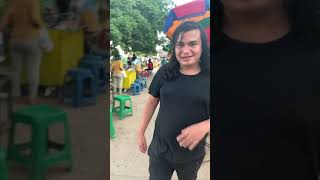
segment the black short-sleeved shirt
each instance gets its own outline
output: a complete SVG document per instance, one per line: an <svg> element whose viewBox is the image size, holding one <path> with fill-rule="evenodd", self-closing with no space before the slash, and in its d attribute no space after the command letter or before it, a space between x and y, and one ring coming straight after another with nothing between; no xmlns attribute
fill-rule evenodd
<svg viewBox="0 0 320 180"><path fill-rule="evenodd" d="M214 179L223 180L237 179L256 180L317 180L319 164L320 100L320 49L308 48L298 41L293 33L289 33L283 37L270 43L260 44L243 43L224 36L214 51L212 75L214 91L212 96L214 103L213 112L215 120L213 124L213 173Z"/></svg>
<svg viewBox="0 0 320 180"><path fill-rule="evenodd" d="M158 70L149 88L149 92L151 95L160 99L160 107L155 124L155 129L152 141L149 148L148 153L151 156L163 158L169 161L169 162L180 163L191 161L196 159L204 155L205 138L200 142L196 148L191 151L180 146L176 139L176 138L181 132L181 130L193 124L209 119L210 107L210 83L209 81L210 75L201 72L195 75L185 75L181 74L175 79L171 81L167 81L163 79L165 65Z"/></svg>

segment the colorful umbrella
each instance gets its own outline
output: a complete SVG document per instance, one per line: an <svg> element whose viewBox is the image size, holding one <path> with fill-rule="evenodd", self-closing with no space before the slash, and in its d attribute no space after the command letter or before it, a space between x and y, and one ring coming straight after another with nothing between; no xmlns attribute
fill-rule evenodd
<svg viewBox="0 0 320 180"><path fill-rule="evenodd" d="M195 21L199 23L200 25L205 31L208 37L208 42L210 42L210 0L196 0L180 6L178 6L174 8L170 11L164 26L163 31L169 38L170 40L172 37L174 32L179 25L185 21Z"/></svg>

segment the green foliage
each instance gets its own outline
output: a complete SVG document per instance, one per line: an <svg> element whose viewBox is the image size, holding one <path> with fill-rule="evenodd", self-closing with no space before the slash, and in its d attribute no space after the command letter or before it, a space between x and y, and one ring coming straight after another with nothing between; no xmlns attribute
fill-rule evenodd
<svg viewBox="0 0 320 180"><path fill-rule="evenodd" d="M122 1L114 0L110 0L110 23L111 39L113 42L113 46L119 45L126 50L130 49L135 52L147 53L155 53L155 49L157 44L161 43L157 37L157 31L161 32L169 11L172 6L173 2L170 0L120 0Z"/></svg>
<svg viewBox="0 0 320 180"><path fill-rule="evenodd" d="M0 15L3 15L5 13L7 2L7 0L0 0Z"/></svg>

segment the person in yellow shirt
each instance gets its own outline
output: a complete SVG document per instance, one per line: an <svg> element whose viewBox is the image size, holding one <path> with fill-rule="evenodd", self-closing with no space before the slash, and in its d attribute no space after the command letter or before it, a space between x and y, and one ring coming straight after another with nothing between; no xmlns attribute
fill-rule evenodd
<svg viewBox="0 0 320 180"><path fill-rule="evenodd" d="M41 17L39 0L9 0L6 14L4 15L0 25L0 31L3 31L4 28L8 26L10 29L10 33L11 37L10 42L10 46L11 64L14 71L12 79L13 85L12 89L13 89L12 95L18 100L20 100L21 92L20 93L21 74L25 66L28 78L29 91L28 102L31 104L35 103L37 100L39 80L39 72L41 60L41 56L42 52L40 46L40 30L42 27L42 22Z"/></svg>
<svg viewBox="0 0 320 180"><path fill-rule="evenodd" d="M122 73L124 69L123 66L122 60L121 60L120 56L115 56L115 60L112 62L111 66L111 70L113 78L114 86L116 88L115 91L117 93L120 95L122 94L122 89L123 79L124 77Z"/></svg>

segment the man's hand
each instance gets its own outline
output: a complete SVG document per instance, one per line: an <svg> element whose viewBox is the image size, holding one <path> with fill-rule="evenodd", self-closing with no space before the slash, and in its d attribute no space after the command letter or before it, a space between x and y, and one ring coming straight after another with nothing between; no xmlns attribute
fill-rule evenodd
<svg viewBox="0 0 320 180"><path fill-rule="evenodd" d="M177 136L177 140L181 147L188 148L190 151L193 150L204 137L206 134L210 132L210 120L206 120L206 121L201 122L190 126L182 130L180 135Z"/></svg>
<svg viewBox="0 0 320 180"><path fill-rule="evenodd" d="M144 134L142 133L138 133L137 142L139 149L142 153L146 153L147 149L147 142Z"/></svg>

